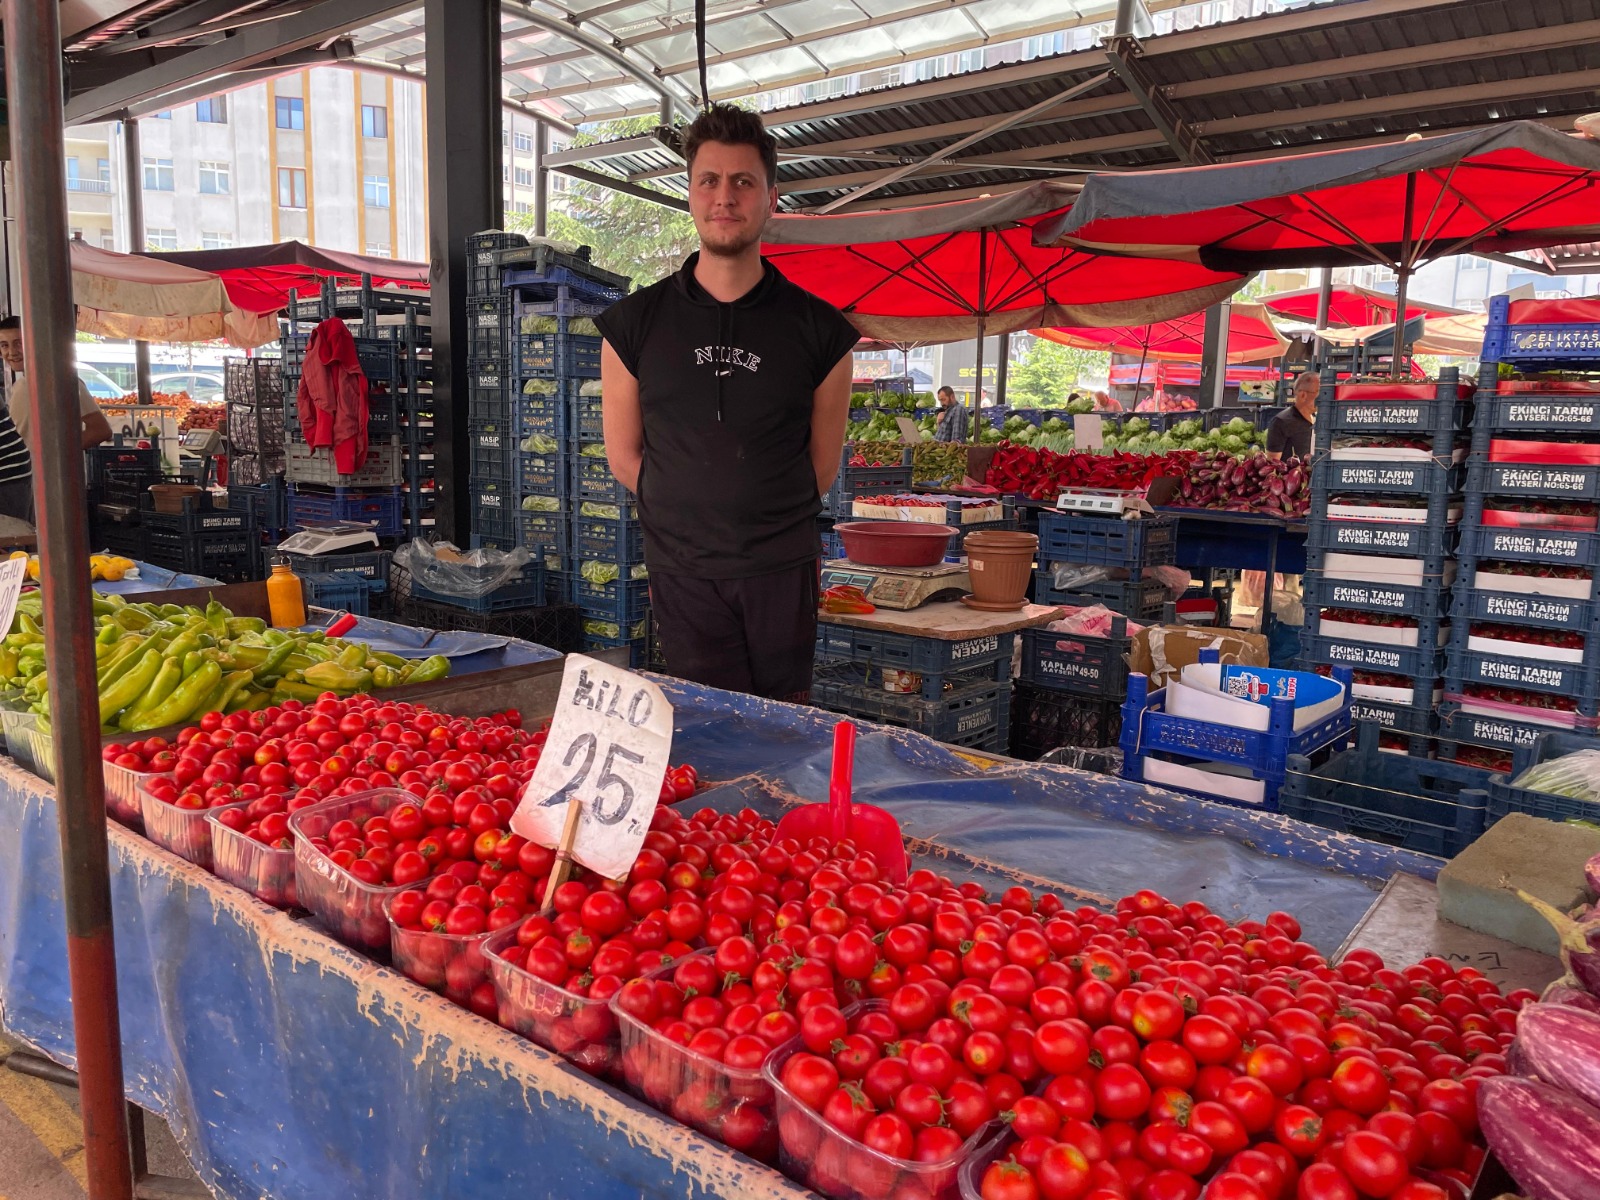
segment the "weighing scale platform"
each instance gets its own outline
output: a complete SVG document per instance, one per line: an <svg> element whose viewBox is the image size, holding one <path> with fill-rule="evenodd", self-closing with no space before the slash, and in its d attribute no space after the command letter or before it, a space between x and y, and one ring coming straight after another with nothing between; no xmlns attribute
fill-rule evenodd
<svg viewBox="0 0 1600 1200"><path fill-rule="evenodd" d="M819 612L818 621L825 623L948 641L962 641L979 637L998 635L1047 624L1061 615L1061 608L1029 604L1010 612L989 612L972 609L955 600L926 604L912 611L880 610L871 614L843 614Z"/></svg>
<svg viewBox="0 0 1600 1200"><path fill-rule="evenodd" d="M842 559L825 562L822 567L821 582L823 589L843 585L859 586L874 605L882 609L911 610L933 601L954 599L971 591L970 577L963 565L943 562L925 567L890 567L868 566Z"/></svg>

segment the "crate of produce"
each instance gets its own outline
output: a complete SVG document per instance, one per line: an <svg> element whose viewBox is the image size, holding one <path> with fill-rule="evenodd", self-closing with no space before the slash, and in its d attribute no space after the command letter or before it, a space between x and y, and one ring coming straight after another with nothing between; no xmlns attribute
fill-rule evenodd
<svg viewBox="0 0 1600 1200"><path fill-rule="evenodd" d="M271 540L279 540L288 527L288 490L284 479L279 475L258 484L229 483L228 488L228 507L253 512L256 529Z"/></svg>
<svg viewBox="0 0 1600 1200"><path fill-rule="evenodd" d="M1513 463L1527 466L1588 467L1600 465L1600 445L1589 439L1600 430L1600 384L1575 385L1572 391L1524 392L1479 394L1480 417L1474 428L1472 447L1476 455L1492 463Z"/></svg>
<svg viewBox="0 0 1600 1200"><path fill-rule="evenodd" d="M821 619L817 626L815 657L818 662L859 663L935 677L943 677L1000 663L1008 667L1012 660L1016 634L1009 633L957 640L922 637L885 630L855 628Z"/></svg>
<svg viewBox="0 0 1600 1200"><path fill-rule="evenodd" d="M466 302L468 335L467 345L468 355L477 360L504 359L509 357L514 324L513 305L510 295L501 292L469 297Z"/></svg>
<svg viewBox="0 0 1600 1200"><path fill-rule="evenodd" d="M554 377L566 379L598 379L600 375L600 348L602 339L598 336L566 333L539 333L535 334L519 334L517 338L517 361L520 372L525 376Z"/></svg>
<svg viewBox="0 0 1600 1200"><path fill-rule="evenodd" d="M630 504L634 502L634 496L620 481L616 480L606 459L580 455L571 460L571 495L578 500L620 504Z"/></svg>
<svg viewBox="0 0 1600 1200"><path fill-rule="evenodd" d="M1247 421L1256 431L1264 431L1278 415L1286 411L1285 407L1262 403L1258 404L1224 406L1203 410L1198 414L1206 432L1221 428L1236 420Z"/></svg>
<svg viewBox="0 0 1600 1200"><path fill-rule="evenodd" d="M1488 824L1512 812L1519 812L1554 821L1583 820L1600 824L1600 802L1586 798L1590 791L1583 782L1588 776L1584 770L1564 767L1554 761L1570 754L1600 750L1600 738L1591 733L1552 732L1538 734L1531 743L1517 747L1513 752L1509 772L1492 775L1489 781ZM1536 769L1535 774L1524 779L1524 773Z"/></svg>
<svg viewBox="0 0 1600 1200"><path fill-rule="evenodd" d="M288 502L291 528L299 529L348 523L368 524L379 537L398 537L402 534L403 496L400 488L372 490L338 488L322 490L310 485L291 485Z"/></svg>
<svg viewBox="0 0 1600 1200"><path fill-rule="evenodd" d="M1489 800L1487 771L1466 765L1382 752L1376 728L1363 729L1354 748L1335 754L1318 768L1301 756L1292 757L1279 796L1279 811L1287 816L1336 831L1443 858L1455 857L1483 833Z"/></svg>
<svg viewBox="0 0 1600 1200"><path fill-rule="evenodd" d="M1323 457L1313 461L1311 479L1313 490L1329 493L1349 493L1367 496L1429 497L1459 494L1465 485L1467 474L1466 463L1432 461L1366 461Z"/></svg>
<svg viewBox="0 0 1600 1200"><path fill-rule="evenodd" d="M580 394L574 400L573 418L571 425L572 431L576 436L598 440L603 439L603 430L602 397Z"/></svg>
<svg viewBox="0 0 1600 1200"><path fill-rule="evenodd" d="M522 495L536 495L564 499L569 493L570 485L569 473L565 456L558 452L540 452L528 450L519 450L517 462L517 475L519 490Z"/></svg>
<svg viewBox="0 0 1600 1200"><path fill-rule="evenodd" d="M618 519L614 520L586 517L579 513L572 518L571 554L575 557L629 565L643 561L644 551L643 529L637 519Z"/></svg>
<svg viewBox="0 0 1600 1200"><path fill-rule="evenodd" d="M623 662L629 669L639 670L648 667L650 644L647 636L629 637L600 637L585 633L581 635L579 648L584 654L595 655L610 651L619 652L619 662Z"/></svg>
<svg viewBox="0 0 1600 1200"><path fill-rule="evenodd" d="M853 448L848 442L842 450L840 470L833 484L822 499L822 514L842 520L849 520L853 515L854 504L857 498L888 492L910 491L913 483L913 469L911 449L905 448L900 465L882 466L850 466Z"/></svg>
<svg viewBox="0 0 1600 1200"><path fill-rule="evenodd" d="M1442 697L1442 680L1433 676L1418 678L1357 668L1354 672L1351 701L1352 722L1370 722L1384 733L1421 737L1433 734L1437 728L1436 708ZM1306 668L1330 675L1333 664L1314 661L1306 663Z"/></svg>
<svg viewBox="0 0 1600 1200"><path fill-rule="evenodd" d="M1402 433L1430 436L1439 433L1450 433L1467 428L1472 415L1473 388L1460 383L1457 368L1444 368L1436 382L1355 381L1339 383L1325 382L1318 403L1316 427L1319 449L1326 449L1331 434Z"/></svg>
<svg viewBox="0 0 1600 1200"><path fill-rule="evenodd" d="M1065 633L1037 627L1022 631L1020 679L1038 688L1112 699L1119 704L1125 696L1128 670L1127 658L1132 640L1126 633L1126 617L1118 616L1113 621L1108 636L1091 636L1079 633Z"/></svg>
<svg viewBox="0 0 1600 1200"><path fill-rule="evenodd" d="M1587 595L1594 587L1592 578L1580 576L1570 580L1512 572L1505 569L1515 564L1489 562L1482 564L1471 562L1463 565L1460 585L1455 589L1451 611L1458 621L1503 622L1552 630L1581 631L1595 629L1600 615L1600 603ZM1548 590L1568 582L1577 585L1567 594L1548 594ZM1544 587L1546 592L1509 590L1526 586ZM1494 590L1498 584L1508 590Z"/></svg>
<svg viewBox="0 0 1600 1200"><path fill-rule="evenodd" d="M224 397L229 405L269 407L280 404L283 398L282 373L282 359L274 357L248 358L230 357L224 360Z"/></svg>
<svg viewBox="0 0 1600 1200"><path fill-rule="evenodd" d="M1029 761L1036 761L1052 751L1065 747L1099 749L1117 746L1122 722L1122 699L1112 697L1095 697L1065 692L1053 687L1041 687L1020 680L1014 685L1011 704L1009 752L1012 756Z"/></svg>
<svg viewBox="0 0 1600 1200"><path fill-rule="evenodd" d="M368 581L370 590L376 592L384 591L389 585L393 552L383 549L314 555L275 550L274 555L287 563L295 574L303 579L316 575L338 572L353 573Z"/></svg>
<svg viewBox="0 0 1600 1200"><path fill-rule="evenodd" d="M1121 567L1133 573L1146 566L1170 565L1175 561L1177 519L1168 515L1128 521L1115 517L1045 510L1038 517L1039 556L1042 561Z"/></svg>
<svg viewBox="0 0 1600 1200"><path fill-rule="evenodd" d="M1301 638L1304 657L1311 660L1375 672L1414 677L1437 677L1443 673L1447 648L1440 638L1442 628L1437 618L1412 623L1408 617L1375 617L1376 621L1407 621L1405 626L1365 625L1344 618L1339 610L1322 610L1335 615L1324 618L1308 608ZM1382 639L1385 634L1410 640L1409 645ZM1352 612L1351 616L1373 616L1365 613Z"/></svg>
<svg viewBox="0 0 1600 1200"><path fill-rule="evenodd" d="M250 801L206 810L205 817L209 826L212 851L212 870L220 878L243 889L269 905L284 909L298 908L295 884L295 853L292 839L286 836L275 842L265 842L244 832L250 821L242 816L251 806Z"/></svg>
<svg viewBox="0 0 1600 1200"><path fill-rule="evenodd" d="M1580 568L1592 575L1600 565L1600 532L1530 525L1525 527L1482 524L1484 497L1469 494L1467 511L1459 546L1460 558L1504 560L1538 563L1548 566Z"/></svg>
<svg viewBox="0 0 1600 1200"><path fill-rule="evenodd" d="M646 617L649 609L649 581L645 579L620 578L604 584L598 584L585 577L580 571L573 584L571 602L577 605L588 618L630 626ZM625 576L629 568L622 566L621 570Z"/></svg>
<svg viewBox="0 0 1600 1200"><path fill-rule="evenodd" d="M447 605L414 599L407 595L397 606L397 616L403 623L422 628L463 630L516 639L562 651L577 649L579 644L577 610L569 606L549 603L488 613L480 613Z"/></svg>
<svg viewBox="0 0 1600 1200"><path fill-rule="evenodd" d="M1565 364L1587 365L1600 357L1600 310L1591 297L1560 300L1514 300L1507 294L1489 299L1482 363L1513 362L1543 367Z"/></svg>
<svg viewBox="0 0 1600 1200"><path fill-rule="evenodd" d="M1303 577L1303 606L1308 613L1325 608L1356 610L1381 614L1438 616L1449 612L1451 589L1440 577L1434 577L1417 584L1340 579L1309 571Z"/></svg>
<svg viewBox="0 0 1600 1200"><path fill-rule="evenodd" d="M1600 703L1600 684L1597 680L1596 654L1593 639L1577 631L1554 631L1535 627L1462 622L1454 627L1445 674L1454 684L1473 684L1555 694L1573 698L1588 712Z"/></svg>
<svg viewBox="0 0 1600 1200"><path fill-rule="evenodd" d="M1159 621L1169 597L1168 589L1158 579L1126 580L1102 580L1074 585L1071 590L1056 589L1050 567L1047 565L1035 574L1034 598L1037 604L1070 607L1083 607L1103 605L1115 612L1143 623Z"/></svg>
<svg viewBox="0 0 1600 1200"><path fill-rule="evenodd" d="M918 696L929 703L944 699L953 679L959 678L963 685L975 685L983 680L1004 685L1011 681L1012 669L1010 660L994 660L960 670L959 676L944 674L925 674L883 664L879 662L819 658L815 662L815 669L826 672L831 685L835 687L858 686L866 689Z"/></svg>
<svg viewBox="0 0 1600 1200"><path fill-rule="evenodd" d="M1600 464L1522 463L1511 461L1490 461L1480 457L1470 463L1467 485L1473 491L1486 495L1527 497L1538 499L1600 502Z"/></svg>
<svg viewBox="0 0 1600 1200"><path fill-rule="evenodd" d="M572 519L564 510L530 510L524 506L517 512L518 530L516 537L520 544L529 547L540 546L556 549L565 554L569 536L568 530Z"/></svg>
<svg viewBox="0 0 1600 1200"><path fill-rule="evenodd" d="M516 416L515 390L516 380L503 356L473 359L469 364L468 391L468 420L474 425L492 425L512 427Z"/></svg>
<svg viewBox="0 0 1600 1200"><path fill-rule="evenodd" d="M479 613L488 613L539 606L545 602L545 566L542 556L538 556L523 567L517 578L480 596L473 597L433 591L422 584L414 576L411 580L411 597L418 602L437 604Z"/></svg>
<svg viewBox="0 0 1600 1200"><path fill-rule="evenodd" d="M230 403L226 421L226 441L230 462L235 454L261 455L282 455L285 443L285 432L288 416L285 406L281 403L253 406Z"/></svg>
<svg viewBox="0 0 1600 1200"><path fill-rule="evenodd" d="M1544 694L1464 684L1464 692L1454 692L1446 682L1444 697L1438 707L1439 739L1456 744L1453 757L1462 758L1465 751L1475 750L1481 753L1475 756L1503 771L1510 769L1512 752L1518 747L1531 745L1539 735L1553 731L1594 734L1598 725L1595 716L1579 714L1576 702Z"/></svg>
<svg viewBox="0 0 1600 1200"><path fill-rule="evenodd" d="M565 1058L589 1074L614 1082L621 1082L621 1042L617 1019L612 1015L608 1000L579 996L525 969L527 948L518 945L520 922L490 935L483 948L498 1007L498 1024Z"/></svg>
<svg viewBox="0 0 1600 1200"><path fill-rule="evenodd" d="M629 287L630 278L605 270L589 261L588 247L579 247L576 254L566 253L547 243L528 244L525 240L520 246L503 248L496 255L496 261L503 267L514 269L515 274L506 277L506 287L526 288L541 282L558 289L557 298L571 298L586 301L603 307L622 297Z"/></svg>
<svg viewBox="0 0 1600 1200"><path fill-rule="evenodd" d="M515 397L515 410L517 415L519 435L523 438L536 435L563 444L569 439L572 419L572 401L565 390L546 380L533 379L524 382Z"/></svg>
<svg viewBox="0 0 1600 1200"><path fill-rule="evenodd" d="M405 481L405 447L401 438L393 437L385 440L369 443L366 460L360 470L347 474L338 472L331 448L324 447L313 449L302 442L292 441L287 448L285 474L291 482L329 487L390 488L403 486Z"/></svg>
<svg viewBox="0 0 1600 1200"><path fill-rule="evenodd" d="M230 532L188 534L145 527L141 529L143 544L142 557L155 565L179 572L209 577L225 582L250 582L259 578L260 543L254 529Z"/></svg>
<svg viewBox="0 0 1600 1200"><path fill-rule="evenodd" d="M839 713L906 728L951 745L1005 751L1008 744L1010 683L997 681L986 671L946 676L948 686L937 700L927 700L920 694L887 693L881 684L862 683L853 664L820 664L815 672L810 697L812 704Z"/></svg>
<svg viewBox="0 0 1600 1200"><path fill-rule="evenodd" d="M1370 496L1315 492L1307 518L1307 548L1334 552L1390 555L1409 558L1443 557L1453 553L1465 506L1459 496L1440 495L1424 499L1390 495Z"/></svg>
<svg viewBox="0 0 1600 1200"><path fill-rule="evenodd" d="M145 529L161 531L187 537L203 534L255 532L254 514L251 510L217 506L210 493L183 497L178 512L162 512L157 509L155 496L147 491L141 499L140 523Z"/></svg>
<svg viewBox="0 0 1600 1200"><path fill-rule="evenodd" d="M307 806L289 816L289 829L295 843L297 899L339 941L385 960L390 948L389 920L385 908L387 899L405 887L372 885L363 882L333 862L325 848L329 832L339 822L351 821L359 828L368 820L402 804L415 803L412 793L395 788L379 788Z"/></svg>

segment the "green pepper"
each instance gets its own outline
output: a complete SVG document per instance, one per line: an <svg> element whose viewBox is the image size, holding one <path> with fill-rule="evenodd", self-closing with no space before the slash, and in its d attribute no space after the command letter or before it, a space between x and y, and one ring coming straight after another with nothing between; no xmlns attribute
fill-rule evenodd
<svg viewBox="0 0 1600 1200"><path fill-rule="evenodd" d="M369 691L373 685L373 674L363 669L355 670L345 667L336 662L317 663L303 671L305 683L338 692Z"/></svg>
<svg viewBox="0 0 1600 1200"><path fill-rule="evenodd" d="M150 644L147 640L135 634L129 634L120 640L113 652L98 668L98 684L102 688L130 669L137 657L140 650Z"/></svg>
<svg viewBox="0 0 1600 1200"><path fill-rule="evenodd" d="M213 635L219 637L226 637L228 633L227 621L230 614L227 609L213 597L207 605L204 612L207 625Z"/></svg>
<svg viewBox="0 0 1600 1200"><path fill-rule="evenodd" d="M404 670L410 661L391 652L372 652L371 657L379 662L396 670Z"/></svg>
<svg viewBox="0 0 1600 1200"><path fill-rule="evenodd" d="M272 651L266 647L241 644L236 641L230 651L230 657L240 667L257 667L271 656Z"/></svg>
<svg viewBox="0 0 1600 1200"><path fill-rule="evenodd" d="M197 670L206 659L204 650L192 650L182 655L181 660L169 652L166 657L168 661L181 661L181 678L186 678Z"/></svg>
<svg viewBox="0 0 1600 1200"><path fill-rule="evenodd" d="M448 675L450 666L448 658L440 655L434 655L417 662L410 675L406 677L405 682L411 684L430 682L444 678Z"/></svg>
<svg viewBox="0 0 1600 1200"><path fill-rule="evenodd" d="M148 711L131 727L130 732L141 732L185 721L192 716L221 683L223 676L220 666L214 662L206 662L182 683L163 703Z"/></svg>
<svg viewBox="0 0 1600 1200"><path fill-rule="evenodd" d="M163 659L161 668L155 679L141 697L126 709L116 723L122 731L132 731L134 723L146 713L165 701L182 682L184 675L178 660L169 657Z"/></svg>
<svg viewBox="0 0 1600 1200"><path fill-rule="evenodd" d="M308 638L305 645L301 649L301 653L318 663L333 662L337 657L337 651L325 643Z"/></svg>
<svg viewBox="0 0 1600 1200"><path fill-rule="evenodd" d="M282 672L286 661L296 649L296 642L286 641L270 651L255 668L254 677L257 682L266 682Z"/></svg>
<svg viewBox="0 0 1600 1200"><path fill-rule="evenodd" d="M379 689L384 689L395 685L399 678L399 673L386 664L380 663L372 668L374 686Z"/></svg>
<svg viewBox="0 0 1600 1200"><path fill-rule="evenodd" d="M99 697L99 716L102 724L109 722L116 714L143 695L160 671L163 660L160 650L152 646L144 651L135 667L108 687L101 690Z"/></svg>
<svg viewBox="0 0 1600 1200"><path fill-rule="evenodd" d="M318 700L326 689L318 688L302 682L297 682L281 678L274 686L271 699L274 704L280 704L289 699L296 699L308 703L313 703Z"/></svg>
<svg viewBox="0 0 1600 1200"><path fill-rule="evenodd" d="M140 608L132 606L126 606L117 611L112 618L120 627L127 631L136 632L144 630L156 623L157 619L152 617Z"/></svg>
<svg viewBox="0 0 1600 1200"><path fill-rule="evenodd" d="M270 628L262 632L262 636L269 646L277 646L284 642L294 640L286 633L278 629Z"/></svg>
<svg viewBox="0 0 1600 1200"><path fill-rule="evenodd" d="M315 664L317 661L296 650L281 664L285 672L292 671L299 672Z"/></svg>
<svg viewBox="0 0 1600 1200"><path fill-rule="evenodd" d="M239 690L224 709L226 713L241 711L255 711L265 707L272 702L272 693L252 685L248 685Z"/></svg>
<svg viewBox="0 0 1600 1200"><path fill-rule="evenodd" d="M0 652L0 678L11 679L16 678L18 673L19 657L16 650L8 648Z"/></svg>
<svg viewBox="0 0 1600 1200"><path fill-rule="evenodd" d="M368 647L364 644L350 643L338 655L336 660L340 666L353 671L364 667L368 657Z"/></svg>
<svg viewBox="0 0 1600 1200"><path fill-rule="evenodd" d="M36 621L26 612L19 609L14 614L16 627L18 631L29 634L41 634L40 628Z"/></svg>
<svg viewBox="0 0 1600 1200"><path fill-rule="evenodd" d="M250 633L260 634L264 633L267 627L266 623L263 619L255 617L229 617L226 622L227 634L230 638L238 638Z"/></svg>
<svg viewBox="0 0 1600 1200"><path fill-rule="evenodd" d="M96 635L96 644L102 646L114 646L120 638L123 631L115 623L107 621L101 626Z"/></svg>
<svg viewBox="0 0 1600 1200"><path fill-rule="evenodd" d="M252 680L252 671L242 670L228 673L222 677L219 692L208 698L207 707L198 711L225 711L233 701Z"/></svg>

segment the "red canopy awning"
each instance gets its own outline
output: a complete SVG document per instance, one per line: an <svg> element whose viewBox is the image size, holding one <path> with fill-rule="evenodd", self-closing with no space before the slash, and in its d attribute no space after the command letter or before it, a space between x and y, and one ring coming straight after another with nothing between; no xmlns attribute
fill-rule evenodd
<svg viewBox="0 0 1600 1200"><path fill-rule="evenodd" d="M1130 354L1153 360L1181 362L1200 362L1204 355L1205 316L1203 312L1138 327L1089 328L1044 328L1031 331L1037 336L1066 346ZM1288 344L1261 305L1238 302L1232 303L1228 334L1227 361L1234 364L1266 361L1281 356Z"/></svg>
<svg viewBox="0 0 1600 1200"><path fill-rule="evenodd" d="M1330 326L1365 326L1394 322L1397 297L1393 294L1349 284L1331 288L1328 322ZM1281 292L1260 297L1259 303L1272 312L1309 324L1316 323L1320 288L1314 287ZM1408 297L1406 317L1462 315L1463 310Z"/></svg>
<svg viewBox="0 0 1600 1200"><path fill-rule="evenodd" d="M839 307L865 336L899 345L947 342L1041 326L1116 326L1142 324L1198 311L1238 290L1245 277L1187 262L1148 260L1136 264L1092 252L1034 246L1033 224L1062 210L1071 193L1051 184L1039 184L1006 196L892 211L836 216L780 215L769 223L763 252L788 279Z"/></svg>
<svg viewBox="0 0 1600 1200"><path fill-rule="evenodd" d="M374 286L429 287L429 269L426 263L407 262L319 248L293 239L281 243L214 250L156 253L148 256L220 275L234 304L253 312L273 312L286 306L290 289L302 297L314 294L325 276L353 281L370 274Z"/></svg>

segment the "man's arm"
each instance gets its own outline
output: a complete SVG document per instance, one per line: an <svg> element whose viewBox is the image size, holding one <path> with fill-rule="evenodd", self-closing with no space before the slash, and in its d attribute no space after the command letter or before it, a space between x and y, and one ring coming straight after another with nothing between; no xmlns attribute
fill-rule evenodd
<svg viewBox="0 0 1600 1200"><path fill-rule="evenodd" d="M111 440L113 433L107 417L98 409L94 412L83 415L81 419L81 433L82 449L86 451L91 448Z"/></svg>
<svg viewBox="0 0 1600 1200"><path fill-rule="evenodd" d="M837 476L849 411L850 390L853 376L853 355L846 353L814 393L810 449L819 495L827 492Z"/></svg>
<svg viewBox="0 0 1600 1200"><path fill-rule="evenodd" d="M608 341L602 341L601 359L603 402L603 430L607 459L613 475L631 491L637 494L638 477L642 463L643 439L642 416L639 399L638 382L622 362Z"/></svg>

